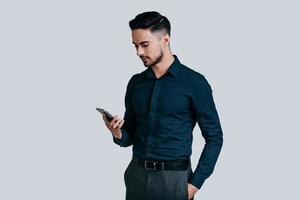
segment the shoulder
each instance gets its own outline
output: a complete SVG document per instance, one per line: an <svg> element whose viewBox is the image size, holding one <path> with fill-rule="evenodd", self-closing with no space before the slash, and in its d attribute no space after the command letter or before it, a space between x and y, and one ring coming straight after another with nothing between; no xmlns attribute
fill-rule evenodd
<svg viewBox="0 0 300 200"><path fill-rule="evenodd" d="M182 68L181 66L180 75L183 77L192 82L192 83L195 87L199 86L197 87L203 86L201 87L209 86L208 80L206 79L205 75L191 68L186 66L186 65L181 64Z"/></svg>
<svg viewBox="0 0 300 200"><path fill-rule="evenodd" d="M134 74L133 74L129 80L129 83L134 83L140 81L142 78L143 77L142 72Z"/></svg>
<svg viewBox="0 0 300 200"><path fill-rule="evenodd" d="M127 86L128 88L132 88L133 87L138 83L142 81L143 81L143 75L142 73L144 72L140 72L140 73L133 74L129 80Z"/></svg>

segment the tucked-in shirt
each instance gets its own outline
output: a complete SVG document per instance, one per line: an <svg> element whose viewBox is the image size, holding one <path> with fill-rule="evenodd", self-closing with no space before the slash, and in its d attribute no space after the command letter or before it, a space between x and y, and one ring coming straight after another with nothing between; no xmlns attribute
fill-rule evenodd
<svg viewBox="0 0 300 200"><path fill-rule="evenodd" d="M212 174L223 143L223 135L219 119L213 98L211 86L203 75L186 66L181 63L176 55L173 55L175 59L169 67L164 75L158 78L155 75L151 66L145 70L132 76L127 85L125 97L125 106L124 123L121 128L122 138L120 139L113 137L113 141L121 147L127 147L132 145L133 155L148 160L175 160L190 159L192 152L193 130L197 122L202 135L205 140L205 145L201 153L200 158L191 178L187 181L200 189L206 178Z"/></svg>

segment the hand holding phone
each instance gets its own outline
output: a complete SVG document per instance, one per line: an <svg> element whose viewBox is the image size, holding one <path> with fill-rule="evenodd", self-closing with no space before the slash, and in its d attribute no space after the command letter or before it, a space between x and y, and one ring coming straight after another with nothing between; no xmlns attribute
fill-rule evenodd
<svg viewBox="0 0 300 200"><path fill-rule="evenodd" d="M122 138L122 134L121 130L120 130L123 124L124 124L124 120L118 116L116 115L115 117L107 111L101 108L96 108L96 110L100 112L102 114L104 114L103 118L107 127L111 132L115 138L121 139Z"/></svg>

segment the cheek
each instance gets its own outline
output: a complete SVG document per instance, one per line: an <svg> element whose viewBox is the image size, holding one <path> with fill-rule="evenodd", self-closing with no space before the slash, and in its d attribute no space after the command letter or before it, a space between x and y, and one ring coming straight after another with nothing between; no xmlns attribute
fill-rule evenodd
<svg viewBox="0 0 300 200"><path fill-rule="evenodd" d="M153 59L154 58L158 56L162 50L160 46L152 46L150 47L145 51L149 57Z"/></svg>

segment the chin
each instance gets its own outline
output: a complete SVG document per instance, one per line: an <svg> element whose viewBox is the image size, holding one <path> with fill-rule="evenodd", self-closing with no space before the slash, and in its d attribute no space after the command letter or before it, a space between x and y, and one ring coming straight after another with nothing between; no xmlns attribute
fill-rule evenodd
<svg viewBox="0 0 300 200"><path fill-rule="evenodd" d="M148 64L146 63L148 62L144 62L142 61L145 67L150 67L152 65Z"/></svg>

